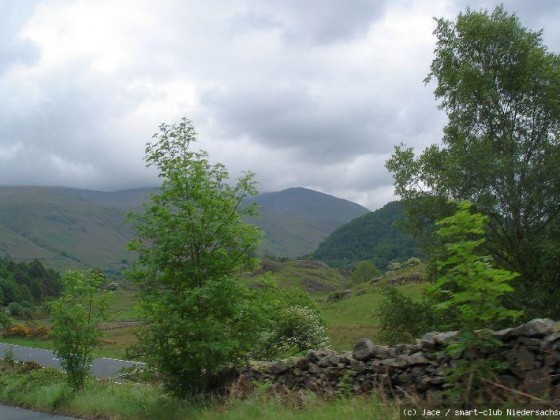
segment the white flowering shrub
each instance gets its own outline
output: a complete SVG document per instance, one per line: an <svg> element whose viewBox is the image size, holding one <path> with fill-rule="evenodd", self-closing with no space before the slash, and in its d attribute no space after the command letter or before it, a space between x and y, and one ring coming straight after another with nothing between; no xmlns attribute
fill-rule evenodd
<svg viewBox="0 0 560 420"><path fill-rule="evenodd" d="M285 358L301 354L311 349L329 348L329 342L325 326L318 314L314 309L307 307L296 305L290 307L284 308L278 312L272 330L263 335L258 353L253 356L258 358L265 359Z"/></svg>

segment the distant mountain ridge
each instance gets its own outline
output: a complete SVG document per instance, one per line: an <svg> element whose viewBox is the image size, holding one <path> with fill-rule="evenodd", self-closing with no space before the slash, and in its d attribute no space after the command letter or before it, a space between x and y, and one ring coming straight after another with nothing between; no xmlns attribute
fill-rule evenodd
<svg viewBox="0 0 560 420"><path fill-rule="evenodd" d="M139 210L142 204L156 188L144 188L110 192L58 187L0 187L0 255L21 261L37 258L47 266L58 270L70 267L96 267L108 271L121 272L134 259L134 255L125 249L132 233L125 216L127 212ZM339 226L370 211L358 204L305 188L290 188L279 192L265 193L253 198L261 206L258 219L247 220L263 229L265 236L260 248L262 253L292 257L312 253L322 241Z"/></svg>
<svg viewBox="0 0 560 420"><path fill-rule="evenodd" d="M348 268L355 262L365 260L372 260L378 268L385 269L390 262L394 260L402 261L411 257L422 256L419 244L412 236L402 230L397 224L403 220L404 204L398 201L387 203L380 209L363 215L338 228L321 243L313 255L316 259L341 268Z"/></svg>

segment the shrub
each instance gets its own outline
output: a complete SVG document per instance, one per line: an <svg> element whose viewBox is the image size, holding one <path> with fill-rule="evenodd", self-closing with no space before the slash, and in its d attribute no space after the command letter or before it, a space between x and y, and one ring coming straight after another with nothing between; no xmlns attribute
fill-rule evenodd
<svg viewBox="0 0 560 420"><path fill-rule="evenodd" d="M324 325L313 302L307 294L296 288L277 288L270 275L265 277L257 288L253 290L254 305L259 308L260 319L258 323L260 327L257 343L251 353L253 359L268 360L288 357L297 355L311 349L323 348L328 346L328 339Z"/></svg>
<svg viewBox="0 0 560 420"><path fill-rule="evenodd" d="M12 321L8 314L2 309L0 307L0 329L4 329L9 327L12 323Z"/></svg>
<svg viewBox="0 0 560 420"><path fill-rule="evenodd" d="M43 326L31 330L31 335L36 338L44 339L48 338L50 334L50 329L47 327Z"/></svg>
<svg viewBox="0 0 560 420"><path fill-rule="evenodd" d="M378 334L379 339L386 344L393 345L399 343L409 342L429 331L434 329L435 317L431 304L426 300L419 302L414 301L401 293L394 287L389 286L382 290L386 299L381 303L378 313L380 324L380 330Z"/></svg>
<svg viewBox="0 0 560 420"><path fill-rule="evenodd" d="M314 349L325 348L329 346L329 341L326 333L326 329L317 312L309 307L294 306L285 309L280 312L275 329L269 342L272 347L280 357L288 357Z"/></svg>
<svg viewBox="0 0 560 420"><path fill-rule="evenodd" d="M68 271L62 277L62 294L60 298L52 302L50 306L54 347L54 353L60 359L61 365L66 371L69 384L77 391L82 390L93 360L93 351L99 344L101 332L99 331L98 322L104 318L107 305L107 292L102 289L105 279L98 271Z"/></svg>
<svg viewBox="0 0 560 420"><path fill-rule="evenodd" d="M10 326L8 329L8 336L19 337L31 337L32 333L32 330L28 327L22 324L17 324Z"/></svg>

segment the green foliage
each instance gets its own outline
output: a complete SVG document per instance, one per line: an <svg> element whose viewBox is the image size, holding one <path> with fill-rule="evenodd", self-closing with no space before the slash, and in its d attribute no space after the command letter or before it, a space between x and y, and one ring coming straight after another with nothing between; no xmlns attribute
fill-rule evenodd
<svg viewBox="0 0 560 420"><path fill-rule="evenodd" d="M106 280L98 271L68 271L61 278L63 291L61 297L50 304L50 313L52 325L51 335L53 339L54 353L60 360L62 366L67 373L68 381L75 390L82 391L93 361L95 348L99 345L101 333L98 327L98 323L105 318L108 298L108 293L102 289Z"/></svg>
<svg viewBox="0 0 560 420"><path fill-rule="evenodd" d="M560 184L558 133L560 129L560 57L548 51L543 44L540 32L533 32L523 27L516 16L508 13L500 6L492 12L468 10L460 14L454 22L443 19L437 19L435 55L427 81L436 81L435 95L448 115L448 123L444 130L442 146L432 145L417 157L411 148L398 146L386 166L394 174L396 193L413 205L408 225L425 232L426 221L439 219L450 214L448 200L470 200L489 220L488 241L484 244L485 252L489 253L500 267L521 273L514 282L516 291L511 297L508 305L522 307L528 317L537 315L558 318L560 314L559 264Z"/></svg>
<svg viewBox="0 0 560 420"><path fill-rule="evenodd" d="M12 319L10 317L4 310L0 309L0 330L8 328L12 323Z"/></svg>
<svg viewBox="0 0 560 420"><path fill-rule="evenodd" d="M445 242L446 258L436 262L440 277L429 288L429 292L438 303L434 308L436 312L444 314L451 312L457 315L457 324L462 330L471 331L481 327L494 328L502 321L515 318L520 316L520 312L504 308L502 297L506 294L514 291L509 283L519 274L502 269L494 268L490 257L478 255L475 251L485 243L484 235L487 218L480 214L471 212L471 204L467 202L458 204L456 213L437 222L438 229L437 233ZM442 326L452 328L454 325Z"/></svg>
<svg viewBox="0 0 560 420"><path fill-rule="evenodd" d="M266 276L263 280L257 284L253 296L255 307L259 308L260 315L258 340L251 354L252 359L263 360L281 359L301 354L311 349L327 348L329 343L324 323L320 317L316 307L307 294L296 288L278 288L270 276Z"/></svg>
<svg viewBox="0 0 560 420"><path fill-rule="evenodd" d="M379 320L379 329L378 338L384 343L390 345L401 343L413 342L417 338L428 332L433 330L436 323L435 315L430 301L424 298L420 301L414 300L404 294L395 287L391 286L383 289L384 299L376 311L376 315Z"/></svg>
<svg viewBox="0 0 560 420"><path fill-rule="evenodd" d="M376 267L374 263L370 261L359 261L355 266L353 271L351 275L351 279L354 284L359 284L367 282L370 282L381 274L380 270Z"/></svg>
<svg viewBox="0 0 560 420"><path fill-rule="evenodd" d="M369 260L379 268L385 269L392 260L400 260L420 255L420 251L416 242L410 235L402 231L398 226L403 218L403 205L399 202L392 202L377 210L357 218L339 228L323 241L313 255L317 259L328 263L334 266L350 270L353 264L358 261Z"/></svg>
<svg viewBox="0 0 560 420"><path fill-rule="evenodd" d="M28 319L32 318L33 314L32 309L28 306L24 306L19 303L15 302L11 302L8 306L8 310L11 316L17 318L21 318Z"/></svg>
<svg viewBox="0 0 560 420"><path fill-rule="evenodd" d="M235 389L227 398L209 398L202 400L195 398L185 401L163 395L159 386L145 383L127 383L117 384L110 381L91 381L82 393L70 392L60 371L53 368L40 369L29 372L6 363L0 365L0 399L11 406L19 405L50 413L59 413L78 418L98 418L152 420L198 419L202 420L231 419L293 419L308 420L313 419L370 418L389 419L398 417L399 406L388 402L375 395L351 398L323 399L313 393L301 391L274 393L269 389L262 387L249 395L241 389Z"/></svg>
<svg viewBox="0 0 560 420"><path fill-rule="evenodd" d="M60 274L50 269L45 269L41 262L36 260L26 263L20 263L7 259L0 259L0 304L7 306L11 303L23 304L27 301L32 301L36 303L40 303L46 299L58 296L61 288L60 281Z"/></svg>
<svg viewBox="0 0 560 420"><path fill-rule="evenodd" d="M220 386L220 374L245 357L255 345L258 315L251 305L247 289L230 278L210 278L203 285L184 290L179 293L165 293L148 301L144 297L144 302L148 323L139 336L142 348L147 355L147 360L156 367L162 378L165 389L179 397Z"/></svg>
<svg viewBox="0 0 560 420"><path fill-rule="evenodd" d="M163 183L158 194L152 195L141 214L131 215L138 238L130 243L130 248L138 253L138 260L131 274L141 286L140 299L143 312L148 323L147 331L139 337L148 354L148 359L163 376L167 390L180 397L211 388L217 375L242 358L252 344L255 317L251 313L250 301L245 289L230 278L235 272L252 268L260 231L254 227L241 222L241 217L255 214L255 206L241 206L243 199L256 194L253 174L248 173L239 178L235 185L231 186L228 172L222 164L209 164L207 152L190 150L196 139L196 133L190 121L183 119L179 124L171 125L162 124L152 143L147 143L145 161L156 168Z"/></svg>
<svg viewBox="0 0 560 420"><path fill-rule="evenodd" d="M501 321L514 319L520 316L520 312L505 308L501 299L505 294L513 292L513 288L508 284L519 274L492 267L490 258L476 254L476 250L483 245L487 217L471 211L471 203L463 202L458 205L455 214L438 222L437 234L445 241L446 259L438 260L437 266L441 276L429 288L429 292L438 303L433 307L436 312L445 316L450 312L456 315L455 321L460 330L458 339L446 348L451 355L468 352L467 358L463 360L453 369L450 379L454 382L460 384L464 400L469 401L471 397L471 391L478 388L479 382L482 378L488 378L497 367L493 362L484 356L489 348L500 345L500 342L492 338L491 334L486 334L474 331L481 328L495 328Z"/></svg>

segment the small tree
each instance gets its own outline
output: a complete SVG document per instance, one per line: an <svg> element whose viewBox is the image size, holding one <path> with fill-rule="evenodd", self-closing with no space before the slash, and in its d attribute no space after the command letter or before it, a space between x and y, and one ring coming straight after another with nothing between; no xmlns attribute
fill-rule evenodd
<svg viewBox="0 0 560 420"><path fill-rule="evenodd" d="M354 284L359 284L371 281L382 273L380 271L371 261L359 261L356 265L351 275L351 279Z"/></svg>
<svg viewBox="0 0 560 420"><path fill-rule="evenodd" d="M98 327L98 323L105 318L108 300L108 294L103 288L105 280L101 273L93 270L89 271L68 271L61 277L62 287L62 295L50 304L50 311L52 326L51 334L54 344L54 353L60 360L62 366L67 373L69 382L75 390L79 391L83 389L85 380L89 373L93 361L95 348L99 345L101 333Z"/></svg>
<svg viewBox="0 0 560 420"><path fill-rule="evenodd" d="M130 248L138 252L138 261L131 274L141 286L141 305L148 324L140 339L148 355L148 360L162 373L167 390L180 397L192 392L208 390L217 375L247 354L255 338L253 327L256 318L252 317L247 291L230 277L237 271L253 267L259 232L256 227L242 223L241 216L255 214L255 207L243 203L244 198L256 194L254 177L252 173L243 174L232 187L226 168L221 164L209 164L207 152L190 150L196 139L196 133L190 121L184 118L179 124L161 125L152 142L146 145L146 165L156 167L163 182L158 194L153 195L142 213L130 216L136 227L138 239L131 242Z"/></svg>
<svg viewBox="0 0 560 420"><path fill-rule="evenodd" d="M471 213L471 203L461 202L452 216L443 219L436 224L438 228L437 233L445 242L446 257L436 263L441 276L429 287L429 293L439 302L434 307L436 313L445 316L450 310L455 316L460 328L458 340L447 348L451 354L469 352L469 357L458 364L453 374L454 381L464 381L464 397L468 400L476 379L489 374L495 367L484 356L481 352L486 347L498 345L492 337L475 331L481 328L491 328L506 320L518 317L520 312L504 308L502 300L504 295L514 291L508 283L519 274L493 267L490 257L478 255L476 251L484 242L485 225L488 218L478 213Z"/></svg>

